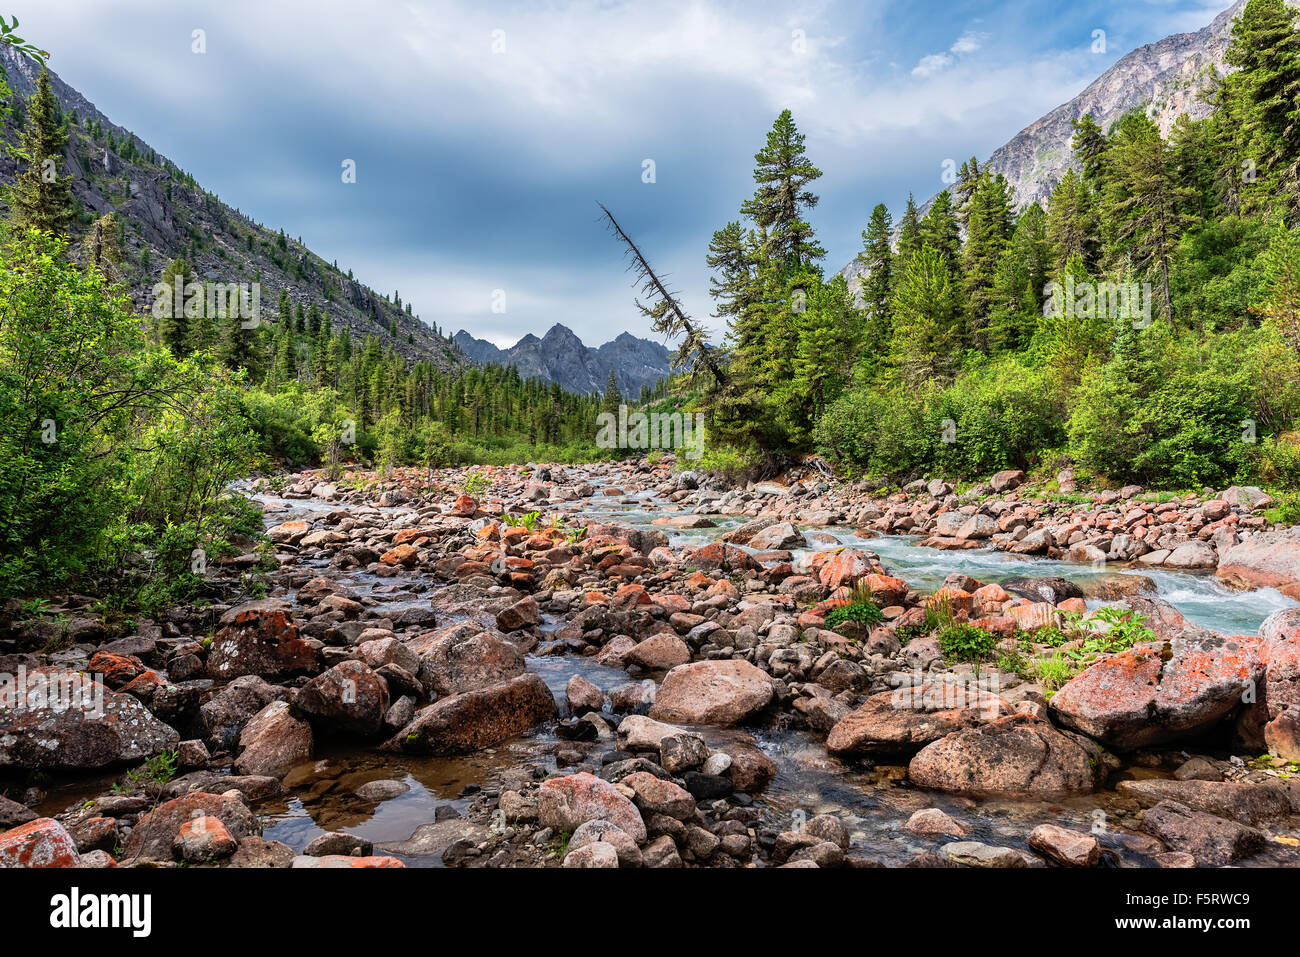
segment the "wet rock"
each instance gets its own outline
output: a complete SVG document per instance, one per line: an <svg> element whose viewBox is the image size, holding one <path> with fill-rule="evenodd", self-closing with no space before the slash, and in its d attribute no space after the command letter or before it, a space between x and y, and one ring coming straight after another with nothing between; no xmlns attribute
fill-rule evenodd
<svg viewBox="0 0 1300 957"><path fill-rule="evenodd" d="M656 634L639 642L623 656L625 662L653 671L667 670L691 660L691 649L680 638L670 634Z"/></svg>
<svg viewBox="0 0 1300 957"><path fill-rule="evenodd" d="M947 860L960 865L979 868L1023 868L1029 866L1025 856L1014 848L997 847L973 841L960 841L941 846L940 852Z"/></svg>
<svg viewBox="0 0 1300 957"><path fill-rule="evenodd" d="M1198 867L1223 867L1254 854L1264 847L1265 839L1261 831L1170 801L1163 801L1143 813L1142 819L1143 829L1158 838L1173 851L1190 854Z"/></svg>
<svg viewBox="0 0 1300 957"><path fill-rule="evenodd" d="M760 550L786 550L799 549L807 547L807 541L803 534L791 523L784 522L771 525L758 531L747 543L751 547Z"/></svg>
<svg viewBox="0 0 1300 957"><path fill-rule="evenodd" d="M246 724L239 737L240 753L235 762L236 770L243 774L282 778L296 766L311 760L315 740L311 725L292 716L288 703L276 701L269 704Z"/></svg>
<svg viewBox="0 0 1300 957"><path fill-rule="evenodd" d="M0 768L41 769L87 769L143 759L179 745L180 735L153 715L142 702L132 695L113 691L86 675L61 667L43 667L22 673L22 695L0 686Z"/></svg>
<svg viewBox="0 0 1300 957"><path fill-rule="evenodd" d="M169 860L172 856L174 843L184 824L197 818L206 816L218 819L236 841L261 833L253 813L237 798L202 792L196 792L164 803L140 818L125 842L124 860Z"/></svg>
<svg viewBox="0 0 1300 957"><path fill-rule="evenodd" d="M903 826L904 831L921 836L942 836L965 837L970 833L969 828L938 808L929 808L916 811Z"/></svg>
<svg viewBox="0 0 1300 957"><path fill-rule="evenodd" d="M1288 817L1293 813L1289 789L1282 783L1259 783L1152 779L1119 782L1117 789L1120 794L1134 798L1145 807L1151 807L1163 801L1172 801L1192 809L1252 825Z"/></svg>
<svg viewBox="0 0 1300 957"><path fill-rule="evenodd" d="M623 779L622 784L632 789L636 794L634 802L644 815L660 814L687 822L697 816L695 799L689 792L668 780L646 772L637 772Z"/></svg>
<svg viewBox="0 0 1300 957"><path fill-rule="evenodd" d="M727 745L727 752L732 760L727 772L736 791L746 793L756 793L762 789L776 776L777 768L772 759L757 747L750 745Z"/></svg>
<svg viewBox="0 0 1300 957"><path fill-rule="evenodd" d="M542 678L535 674L524 674L488 688L453 695L440 700L418 712L414 720L383 746L384 750L424 754L459 754L497 745L541 722L558 716L555 701Z"/></svg>
<svg viewBox="0 0 1300 957"><path fill-rule="evenodd" d="M908 777L918 786L944 791L981 794L988 793L1074 793L1091 791L1096 785L1096 756L1073 738L1057 730L1049 722L1026 715L1014 715L953 733L925 747L909 762Z"/></svg>
<svg viewBox="0 0 1300 957"><path fill-rule="evenodd" d="M1258 713L1265 744L1272 752L1287 761L1300 761L1300 609L1290 608L1274 612L1261 624L1259 654L1265 668L1264 676L1253 711Z"/></svg>
<svg viewBox="0 0 1300 957"><path fill-rule="evenodd" d="M236 868L287 868L291 866L296 855L289 846L277 841L269 841L257 836L248 836L237 841L237 849L231 857L228 866Z"/></svg>
<svg viewBox="0 0 1300 957"><path fill-rule="evenodd" d="M497 615L497 626L504 632L508 633L539 624L541 620L540 613L536 601L529 595L504 610Z"/></svg>
<svg viewBox="0 0 1300 957"><path fill-rule="evenodd" d="M73 839L63 825L51 818L38 818L0 833L0 868L33 868L82 867L82 861Z"/></svg>
<svg viewBox="0 0 1300 957"><path fill-rule="evenodd" d="M598 842L614 847L620 867L640 867L642 863L642 853L635 840L615 824L604 820L595 820L582 823L572 834L568 846L571 851Z"/></svg>
<svg viewBox="0 0 1300 957"><path fill-rule="evenodd" d="M315 670L317 659L315 648L299 636L299 631L283 604L271 599L247 604L226 612L221 619L222 626L215 636L207 660L207 670L210 677L227 680L246 675L278 677Z"/></svg>
<svg viewBox="0 0 1300 957"><path fill-rule="evenodd" d="M0 830L17 826L37 819L38 815L24 805L0 795Z"/></svg>
<svg viewBox="0 0 1300 957"><path fill-rule="evenodd" d="M538 815L540 825L571 833L589 821L606 821L618 827L639 844L645 842L647 834L645 824L637 807L612 784L586 772L548 779L540 786L538 798Z"/></svg>
<svg viewBox="0 0 1300 957"><path fill-rule="evenodd" d="M239 846L221 820L213 816L201 815L183 822L173 843L173 853L189 863L210 863L233 855Z"/></svg>
<svg viewBox="0 0 1300 957"><path fill-rule="evenodd" d="M1045 602L1055 605L1067 599L1075 597L1082 598L1084 593L1079 586L1069 580L1057 577L1039 577L1037 578L1015 578L1002 582L1002 587L1007 591L1035 602Z"/></svg>
<svg viewBox="0 0 1300 957"><path fill-rule="evenodd" d="M1095 837L1052 824L1044 824L1036 827L1029 833L1028 840L1030 846L1063 865L1074 867L1095 867L1101 856L1101 848Z"/></svg>
<svg viewBox="0 0 1300 957"><path fill-rule="evenodd" d="M1216 575L1229 581L1256 587L1263 586L1274 587L1293 598L1300 598L1300 528L1290 528L1256 533L1226 550L1220 557Z"/></svg>
<svg viewBox="0 0 1300 957"><path fill-rule="evenodd" d="M218 751L233 751L238 743L240 733L249 720L272 701L281 700L287 695L285 689L271 684L254 674L237 678L199 708L199 721L204 733L204 737L209 746Z"/></svg>
<svg viewBox="0 0 1300 957"><path fill-rule="evenodd" d="M1129 750L1175 740L1204 730L1217 723L1242 701L1243 692L1257 682L1263 667L1254 649L1234 639L1221 639L1211 645L1179 639L1163 650L1140 647L1096 663L1064 685L1050 701L1051 712L1063 724L1085 734L1114 749Z"/></svg>
<svg viewBox="0 0 1300 957"><path fill-rule="evenodd" d="M704 661L680 665L669 671L657 693L650 715L653 719L692 725L728 725L739 723L770 705L774 691L772 679L765 673L746 661L733 659Z"/></svg>
<svg viewBox="0 0 1300 957"><path fill-rule="evenodd" d="M379 803L398 797L410 791L410 786L404 781L388 779L367 782L357 787L355 792L363 801Z"/></svg>
<svg viewBox="0 0 1300 957"><path fill-rule="evenodd" d="M710 752L703 738L695 734L680 732L663 737L660 742L661 764L666 770L675 775L699 768L708 759Z"/></svg>
<svg viewBox="0 0 1300 957"><path fill-rule="evenodd" d="M828 736L826 746L829 753L841 755L910 756L929 744L957 730L969 728L1011 712L1011 708L997 696L980 689L933 680L915 688L901 688L872 695L860 706L835 725Z"/></svg>
<svg viewBox="0 0 1300 957"><path fill-rule="evenodd" d="M387 683L360 660L343 661L312 680L302 688L294 703L294 709L322 730L369 736L380 730L390 703Z"/></svg>
<svg viewBox="0 0 1300 957"><path fill-rule="evenodd" d="M462 630L450 632L432 640L420 639L413 646L424 663L422 674L429 687L438 695L452 695L484 689L524 674L525 670L524 658L513 644L486 632L468 635Z"/></svg>
<svg viewBox="0 0 1300 957"><path fill-rule="evenodd" d="M578 716L591 712L602 712L604 705L604 694L598 687L580 675L574 674L566 684L566 700L571 713Z"/></svg>
<svg viewBox="0 0 1300 957"><path fill-rule="evenodd" d="M367 856L373 852L373 843L357 836L341 832L327 832L311 840L303 850L303 854L310 856L344 855Z"/></svg>

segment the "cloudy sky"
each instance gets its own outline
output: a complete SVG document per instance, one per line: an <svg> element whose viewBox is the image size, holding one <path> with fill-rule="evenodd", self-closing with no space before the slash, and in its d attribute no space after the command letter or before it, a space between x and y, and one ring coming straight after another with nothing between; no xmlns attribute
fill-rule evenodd
<svg viewBox="0 0 1300 957"><path fill-rule="evenodd" d="M195 175L206 188L272 228L280 228L383 292L398 290L422 318L506 345L562 321L593 345L627 330L645 335L619 249L598 224L597 200L608 205L699 317L712 311L704 258L709 238L753 191L752 160L779 110L790 107L823 176L815 186L822 202L812 215L832 273L855 255L870 207L884 200L897 214L910 190L921 200L939 190L943 160L986 155L1030 122L1072 97L1128 50L1176 32L1200 29L1231 0L873 0L770 3L765 0L554 0L517 3L460 0L8 0L26 38L52 51L51 67L114 119ZM505 314L492 312L493 290L505 290ZM356 183L342 183L342 163L356 163ZM1092 52L1094 30L1105 30L1105 53Z"/></svg>

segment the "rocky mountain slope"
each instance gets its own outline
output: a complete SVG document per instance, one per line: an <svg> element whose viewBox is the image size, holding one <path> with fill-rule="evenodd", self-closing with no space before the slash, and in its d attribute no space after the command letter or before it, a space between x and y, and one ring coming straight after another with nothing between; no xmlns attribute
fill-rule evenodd
<svg viewBox="0 0 1300 957"><path fill-rule="evenodd" d="M1128 53L1073 99L1030 124L988 157L985 165L994 172L1003 174L1013 187L1016 204L1022 207L1031 202L1045 203L1060 179L1074 164L1071 147L1072 121L1089 112L1104 129L1130 110L1143 108L1167 134L1179 116L1187 113L1197 120L1208 114L1209 106L1201 96L1217 77L1228 71L1224 59L1233 23L1247 2L1239 0L1199 31L1172 35ZM841 270L853 286L861 268L856 259ZM1294 6L1300 6L1300 0L1287 0Z"/></svg>
<svg viewBox="0 0 1300 957"><path fill-rule="evenodd" d="M103 114L94 104L51 72L52 87L61 109L75 117L62 169L74 177L73 190L82 212L74 228L74 241L98 218L114 211L123 224L123 274L137 305L143 310L152 306L152 288L171 259L185 257L203 282L260 283L262 316L273 320L280 291L285 289L293 302L306 308L313 303L330 314L336 330L346 325L355 336L375 335L409 360L426 359L446 370L462 366L468 361L458 348L428 325L338 267L322 259L300 243L266 227L216 198L160 153ZM0 55L11 89L24 98L34 91L41 66L5 47ZM0 186L13 185L17 161L5 151L0 154ZM10 143L15 131L12 119L3 132Z"/></svg>
<svg viewBox="0 0 1300 957"><path fill-rule="evenodd" d="M503 350L462 330L453 337L454 342L465 355L480 363L514 364L524 378L537 377L559 383L570 391L582 393L604 392L611 368L621 391L630 398L635 398L643 386L651 386L669 374L669 352L663 345L625 333L597 348L586 346L576 334L562 324L555 324L542 338L529 334L508 349Z"/></svg>

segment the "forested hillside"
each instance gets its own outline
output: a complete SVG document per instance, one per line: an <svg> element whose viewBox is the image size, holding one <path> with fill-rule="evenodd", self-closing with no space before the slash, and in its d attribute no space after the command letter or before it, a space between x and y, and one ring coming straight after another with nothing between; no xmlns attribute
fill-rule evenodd
<svg viewBox="0 0 1300 957"><path fill-rule="evenodd" d="M876 205L863 231L864 305L857 306L841 275L825 275L822 249L808 220L820 174L789 111L781 114L756 158L756 191L709 244L716 312L728 326L718 371L696 358L693 400L711 416L715 460L737 466L819 451L850 470L890 478L935 474L971 478L1016 466L1049 475L1070 466L1080 478L1178 488L1250 480L1284 488L1300 483L1300 358L1300 234L1296 227L1300 146L1300 43L1295 10L1280 0L1251 0L1233 27L1226 58L1233 70L1207 92L1213 109L1199 121L1182 115L1167 136L1139 109L1102 128L1087 115L1076 123L1072 144L1080 171L1066 173L1045 204L1016 209L1009 182L970 161L922 217L912 203L896 214Z"/></svg>

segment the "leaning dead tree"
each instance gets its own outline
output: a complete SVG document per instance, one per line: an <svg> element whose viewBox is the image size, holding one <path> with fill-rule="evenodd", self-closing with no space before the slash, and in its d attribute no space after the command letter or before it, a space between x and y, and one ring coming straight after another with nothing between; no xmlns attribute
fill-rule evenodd
<svg viewBox="0 0 1300 957"><path fill-rule="evenodd" d="M630 260L628 268L635 276L641 288L641 294L649 301L650 306L636 299L636 306L651 322L655 332L670 338L683 337L672 364L674 369L686 369L690 380L697 380L702 371L707 373L718 388L726 383L726 376L718 364L716 353L709 345L703 331L685 312L675 294L669 291L636 245L604 205L598 203L610 230L622 243Z"/></svg>

